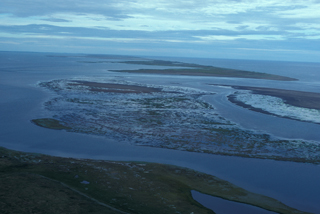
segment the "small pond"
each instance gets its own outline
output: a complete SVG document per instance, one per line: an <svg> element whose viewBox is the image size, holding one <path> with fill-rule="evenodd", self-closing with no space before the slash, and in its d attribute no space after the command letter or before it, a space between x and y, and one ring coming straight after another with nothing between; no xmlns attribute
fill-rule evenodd
<svg viewBox="0 0 320 214"><path fill-rule="evenodd" d="M265 210L261 208L250 205L237 202L235 202L223 199L218 197L214 197L209 195L203 194L199 192L192 190L191 192L193 197L196 201L200 203L204 206L212 210L217 214L236 214L234 213L241 214L258 214L256 213L263 214L275 214L277 213L271 211Z"/></svg>

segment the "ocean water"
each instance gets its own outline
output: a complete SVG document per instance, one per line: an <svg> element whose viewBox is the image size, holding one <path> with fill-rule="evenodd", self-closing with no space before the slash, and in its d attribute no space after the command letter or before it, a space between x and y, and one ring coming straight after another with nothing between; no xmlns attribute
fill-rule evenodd
<svg viewBox="0 0 320 214"><path fill-rule="evenodd" d="M189 87L206 90L218 93L216 97L205 97L207 101L211 103L222 116L237 123L246 128L269 133L280 137L320 141L320 125L281 118L250 111L230 103L225 97L233 90L214 86L209 84L220 84L270 87L315 92L320 92L320 63L281 62L263 61L235 60L184 58L157 58L170 60L269 73L297 78L300 80L289 82L232 78L198 77L159 75L146 75L111 72L108 70L121 69L149 68L151 66L133 65L113 63L119 59L107 59L99 60L81 55L41 53L0 52L0 146L22 151L35 152L67 157L87 158L113 160L134 160L155 162L171 164L187 167L220 177L248 190L275 198L292 207L314 213L320 213L320 184L320 170L319 165L221 156L186 152L148 147L140 147L131 145L124 142L118 142L102 137L44 129L33 125L29 120L37 118L48 116L48 112L44 109L42 104L51 97L55 95L36 86L37 82L79 77L88 77L118 79L141 83ZM104 61L100 63L83 63L83 61Z"/></svg>
<svg viewBox="0 0 320 214"><path fill-rule="evenodd" d="M273 61L251 60L224 59L211 59L195 58L161 57L156 58L158 59L169 60L206 65L235 69L251 71L260 72L279 75L286 76L299 79L299 83L303 83L307 85L301 89L308 91L312 89L307 86L310 84L316 86L320 85L319 81L320 75L320 63L306 62ZM251 81L253 85L255 83ZM276 85L276 83L272 83Z"/></svg>

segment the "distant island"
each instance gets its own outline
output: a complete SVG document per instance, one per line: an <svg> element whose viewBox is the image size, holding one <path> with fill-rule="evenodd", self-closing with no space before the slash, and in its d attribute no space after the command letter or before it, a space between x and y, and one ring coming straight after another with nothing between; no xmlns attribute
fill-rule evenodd
<svg viewBox="0 0 320 214"><path fill-rule="evenodd" d="M208 66L190 63L186 63L173 61L159 60L134 60L130 61L121 61L116 63L121 63L141 65L164 66L171 67L175 68L161 69L148 69L126 70L110 70L117 72L140 73L156 74L177 75L202 76L220 77L241 78L264 79L268 80L289 81L295 81L298 79L283 76L264 73L249 71L217 67L212 66Z"/></svg>

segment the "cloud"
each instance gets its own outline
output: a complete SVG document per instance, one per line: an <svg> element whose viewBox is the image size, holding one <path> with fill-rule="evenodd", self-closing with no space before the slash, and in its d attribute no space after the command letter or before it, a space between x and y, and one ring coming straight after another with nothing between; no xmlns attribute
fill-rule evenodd
<svg viewBox="0 0 320 214"><path fill-rule="evenodd" d="M10 41L0 41L0 43L5 44L9 44L18 45L21 43Z"/></svg>
<svg viewBox="0 0 320 214"><path fill-rule="evenodd" d="M295 7L286 9L288 10L280 11L276 12L277 15L282 18L302 19L313 19L320 18L320 12L319 14L320 8L320 3L315 3L313 4L311 3L315 1L310 2L309 0L310 5L307 1L302 4L302 2L299 6Z"/></svg>
<svg viewBox="0 0 320 214"><path fill-rule="evenodd" d="M235 30L242 31L244 26L252 30L261 28L275 30L294 24L297 18L310 17L319 17L320 4L312 0L286 0L282 1L274 0L262 0L258 1L246 0L239 1L231 0L205 0L201 1L195 0L179 0L175 1L163 0L110 0L106 1L102 0L87 1L81 0L49 0L45 1L35 0L24 0L23 2L16 0L2 0L0 4L0 12L10 15L9 23L16 24L47 24L44 22L56 22L57 26L89 27L93 28L98 27L104 27L116 30L143 30L147 31L194 30L207 30L212 29ZM313 23L313 20L303 20L307 23Z"/></svg>
<svg viewBox="0 0 320 214"><path fill-rule="evenodd" d="M16 0L1 0L0 5L0 13L4 13L11 14L18 17L25 17L42 16L53 15L61 13L79 13L99 14L114 19L120 19L128 17L124 14L122 14L122 9L117 7L116 5L118 1L116 0L110 0L106 1L102 0L95 0L91 1L83 0L48 0L44 1L40 0L26 0L22 1Z"/></svg>
<svg viewBox="0 0 320 214"><path fill-rule="evenodd" d="M51 22L71 22L69 20L57 18L45 18L40 20Z"/></svg>
<svg viewBox="0 0 320 214"><path fill-rule="evenodd" d="M289 46L303 48L316 49L315 45L309 45L320 38L320 26L318 22L320 15L320 1L314 0L261 0L257 1L251 0L152 0L91 0L26 0L22 1L14 0L0 0L0 41L10 41L10 36L16 43L20 39L40 38L70 42L70 39L75 39L83 47L87 47L95 41L102 43L107 41L109 46L111 42L133 45L130 50L161 48L157 45L161 43L174 45L178 54L185 46L189 49L195 48L194 54L200 47L209 50L218 46L227 48L233 45L239 48L256 48L262 50L267 46L276 49L290 49ZM137 47L143 44L147 47ZM73 48L78 44L74 43Z"/></svg>
<svg viewBox="0 0 320 214"><path fill-rule="evenodd" d="M244 50L257 51L261 51L276 52L301 52L301 50L285 49L266 49L250 48L234 48L232 49Z"/></svg>
<svg viewBox="0 0 320 214"><path fill-rule="evenodd" d="M209 40L207 41L214 40L226 40L224 41L231 40L237 40L241 39L250 40L284 40L286 39L282 37L284 36L278 35L236 35L232 36L220 35L211 35L207 36L196 36L194 37L199 38L203 40Z"/></svg>

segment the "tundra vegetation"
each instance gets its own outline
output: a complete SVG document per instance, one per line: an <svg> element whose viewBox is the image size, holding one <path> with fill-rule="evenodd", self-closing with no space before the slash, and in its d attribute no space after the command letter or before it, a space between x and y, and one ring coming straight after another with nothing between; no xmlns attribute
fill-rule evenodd
<svg viewBox="0 0 320 214"><path fill-rule="evenodd" d="M227 77L240 78L265 79L270 80L289 81L293 81L298 80L293 78L283 76L264 73L259 72L239 70L235 69L223 68L219 67L202 65L190 63L186 63L174 61L158 60L132 60L128 61L120 61L120 63L133 64L137 65L160 66L171 67L169 68L160 68L129 70L112 70L119 72L140 73L157 74L178 75L201 76Z"/></svg>
<svg viewBox="0 0 320 214"><path fill-rule="evenodd" d="M139 162L120 162L54 157L46 155L8 150L0 147L0 207L1 213L98 213L118 214L123 213L201 213L214 213L197 202L192 198L191 189L207 194L256 206L279 213L301 214L305 213L291 208L272 198L250 192L216 177L189 169L170 165Z"/></svg>
<svg viewBox="0 0 320 214"><path fill-rule="evenodd" d="M109 71L122 72L133 73L156 74L177 75L200 76L224 77L241 78L264 79L268 80L287 81L296 81L297 79L284 76L252 71L248 71L236 69L225 68L213 66L203 65L192 63L185 63L176 61L160 60L154 60L142 58L133 58L128 56L126 60L122 60L125 58L118 58L90 55L85 58L92 58L95 60L78 61L81 63L88 63L92 64L101 63L119 63L136 65L149 66L154 66L154 68L128 69L123 69L111 70ZM117 59L120 61L108 61L113 59Z"/></svg>

